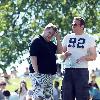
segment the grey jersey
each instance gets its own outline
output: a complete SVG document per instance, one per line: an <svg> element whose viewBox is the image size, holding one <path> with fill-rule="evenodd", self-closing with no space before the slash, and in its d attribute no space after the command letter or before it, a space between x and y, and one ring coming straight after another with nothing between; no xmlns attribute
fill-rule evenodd
<svg viewBox="0 0 100 100"><path fill-rule="evenodd" d="M65 36L62 42L62 45L67 48L67 52L68 50L72 55L67 58L64 63L64 67L67 68L88 68L88 62L87 61L79 62L81 63L76 63L76 60L83 56L90 54L89 53L89 48L96 46L95 40L92 36L88 34L76 35L73 33L71 34L69 34Z"/></svg>

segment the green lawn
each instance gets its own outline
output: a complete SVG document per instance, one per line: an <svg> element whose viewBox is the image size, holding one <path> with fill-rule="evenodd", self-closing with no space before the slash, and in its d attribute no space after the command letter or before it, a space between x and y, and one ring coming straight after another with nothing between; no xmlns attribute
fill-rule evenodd
<svg viewBox="0 0 100 100"><path fill-rule="evenodd" d="M100 77L97 77L96 80L97 83L100 88Z"/></svg>
<svg viewBox="0 0 100 100"><path fill-rule="evenodd" d="M31 82L29 78L14 78L16 79L11 79L9 80L10 84L7 84L6 90L7 89L11 91L13 91L19 88L20 84L20 81L25 80L27 84L28 89L32 88L31 87Z"/></svg>
<svg viewBox="0 0 100 100"><path fill-rule="evenodd" d="M16 79L11 79L9 80L10 84L7 85L6 89L11 90L9 91L13 91L19 88L19 85L21 80L25 80L27 84L28 89L30 89L32 84L31 83L30 79L28 78L14 78ZM61 87L62 83L62 78L57 78L53 80L55 81L59 81L60 84L59 89ZM99 76L96 80L97 83L100 87L100 78Z"/></svg>

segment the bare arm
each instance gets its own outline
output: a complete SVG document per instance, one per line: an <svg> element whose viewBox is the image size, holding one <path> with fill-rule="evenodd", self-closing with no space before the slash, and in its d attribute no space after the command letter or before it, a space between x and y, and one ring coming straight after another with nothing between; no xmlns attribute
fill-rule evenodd
<svg viewBox="0 0 100 100"><path fill-rule="evenodd" d="M63 51L61 55L60 54L60 59L62 59L64 61L72 54L67 51L67 47L63 47Z"/></svg>
<svg viewBox="0 0 100 100"><path fill-rule="evenodd" d="M67 51L67 47L63 47L63 52L66 52Z"/></svg>
<svg viewBox="0 0 100 100"><path fill-rule="evenodd" d="M37 61L37 57L36 56L32 56L30 57L32 65L32 66L34 70L34 71L38 73L38 68Z"/></svg>
<svg viewBox="0 0 100 100"><path fill-rule="evenodd" d="M96 60L97 55L96 52L96 47L91 47L90 49L89 47L88 54L88 55L80 57L81 58L77 59L77 63L81 61L91 61Z"/></svg>
<svg viewBox="0 0 100 100"><path fill-rule="evenodd" d="M88 61L96 60L97 55L96 52L96 47L92 47L90 48L89 49L89 53L90 51L89 56L88 54L85 58L86 61Z"/></svg>
<svg viewBox="0 0 100 100"><path fill-rule="evenodd" d="M57 42L57 53L60 54L62 53L62 49L61 38L60 34L56 33L56 37L55 35Z"/></svg>

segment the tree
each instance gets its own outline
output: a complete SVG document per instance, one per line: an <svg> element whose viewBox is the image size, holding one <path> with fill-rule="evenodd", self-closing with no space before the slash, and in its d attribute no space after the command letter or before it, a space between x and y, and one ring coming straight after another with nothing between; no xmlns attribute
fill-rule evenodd
<svg viewBox="0 0 100 100"><path fill-rule="evenodd" d="M0 47L0 67L4 72L6 68L10 66L11 63L15 63L16 61L17 60L21 58L24 54L28 52L29 48L29 44L31 39L36 35L41 33L43 29L43 27L50 22L54 23L54 24L58 25L60 33L61 33L62 37L66 34L70 32L72 20L74 16L81 16L85 19L86 23L87 30L85 30L91 34L98 34L100 31L100 15L99 10L100 12L99 0L1 0L0 3Z"/></svg>

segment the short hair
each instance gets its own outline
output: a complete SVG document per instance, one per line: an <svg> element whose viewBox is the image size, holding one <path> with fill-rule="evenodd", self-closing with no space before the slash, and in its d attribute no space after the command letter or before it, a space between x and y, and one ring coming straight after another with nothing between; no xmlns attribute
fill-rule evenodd
<svg viewBox="0 0 100 100"><path fill-rule="evenodd" d="M74 20L76 20L80 21L80 25L84 25L85 27L85 22L83 18L81 17L74 17Z"/></svg>
<svg viewBox="0 0 100 100"><path fill-rule="evenodd" d="M57 81L55 81L54 85L57 86L59 86L59 82Z"/></svg>
<svg viewBox="0 0 100 100"><path fill-rule="evenodd" d="M51 23L50 23L44 27L46 28L44 29L50 28L54 28L52 29L56 32L58 30L57 26Z"/></svg>
<svg viewBox="0 0 100 100"><path fill-rule="evenodd" d="M34 73L35 72L32 66L32 64L30 64L29 67L29 71L30 73Z"/></svg>
<svg viewBox="0 0 100 100"><path fill-rule="evenodd" d="M91 74L91 78L94 77L96 78L96 74L92 73L94 74Z"/></svg>
<svg viewBox="0 0 100 100"><path fill-rule="evenodd" d="M10 95L10 91L8 90L4 90L3 93L3 95L9 97Z"/></svg>

